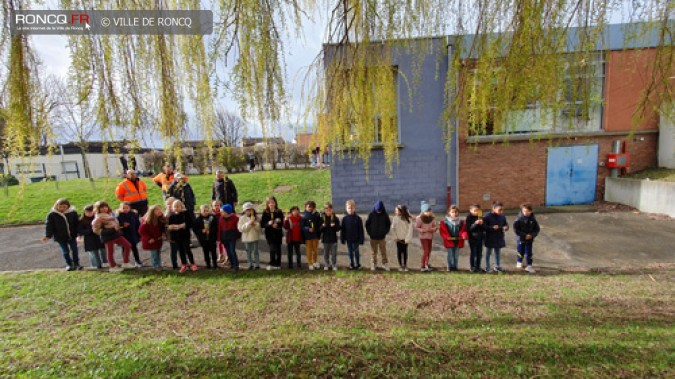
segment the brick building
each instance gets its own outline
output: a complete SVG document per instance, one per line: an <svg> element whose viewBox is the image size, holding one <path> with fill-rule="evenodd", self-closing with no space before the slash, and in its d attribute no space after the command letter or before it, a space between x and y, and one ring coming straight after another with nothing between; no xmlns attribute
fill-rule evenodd
<svg viewBox="0 0 675 379"><path fill-rule="evenodd" d="M658 115L652 112L639 126L632 123L633 112L650 75L644 68L654 57L656 38L645 38L627 45L624 39L626 24L607 26L593 63L597 68L596 84L603 101L589 116L586 124L575 131L556 132L547 125L541 110L532 109L527 125L510 134L488 135L470 135L468 125L458 124L447 153L441 126L447 70L456 38L471 38L466 36L424 39L418 42L427 44L428 53L420 64L419 57L412 57L407 48L393 49L392 62L400 74L410 78L417 64L421 68L418 88L413 96L408 90L398 90L399 163L395 166L391 177L385 175L383 152L374 145L368 173L364 169L363 162L348 155L341 159L335 156L331 175L333 203L342 210L346 199L354 198L362 211L368 210L377 199L383 200L390 211L398 203L408 204L412 211L418 211L422 200L430 202L439 212L452 202L464 209L476 202L486 209L494 200L502 201L507 208L516 207L523 202L532 202L535 206L589 203L602 198L604 191L604 179L611 173L605 164L615 142L620 141L623 149L630 157L630 172L657 165ZM401 88L403 79L397 78Z"/></svg>

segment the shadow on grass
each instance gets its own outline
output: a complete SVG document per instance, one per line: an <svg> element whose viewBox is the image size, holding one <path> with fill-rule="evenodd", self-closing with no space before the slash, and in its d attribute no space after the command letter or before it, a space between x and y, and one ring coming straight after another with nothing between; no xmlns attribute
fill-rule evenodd
<svg viewBox="0 0 675 379"><path fill-rule="evenodd" d="M591 341L581 344L571 344L554 340L543 341L525 340L520 347L502 347L498 345L462 344L455 340L432 340L416 341L412 339L380 338L369 338L360 340L303 343L261 349L240 347L222 348L200 353L179 346L170 352L151 346L134 346L140 351L119 351L114 353L86 356L69 361L55 362L45 366L23 367L10 367L6 374L24 376L135 378L150 377L326 377L452 377L480 376L494 377L517 376L525 377L542 376L571 377L673 377L670 352L653 349L642 349Z"/></svg>

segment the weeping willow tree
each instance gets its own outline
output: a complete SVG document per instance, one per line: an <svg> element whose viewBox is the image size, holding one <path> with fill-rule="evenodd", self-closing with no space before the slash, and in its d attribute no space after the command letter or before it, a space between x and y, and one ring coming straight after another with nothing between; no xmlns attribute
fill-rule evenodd
<svg viewBox="0 0 675 379"><path fill-rule="evenodd" d="M448 141L457 125L465 124L474 135L507 131L515 126L518 113L535 104L555 114L575 103L574 113L587 118L602 100L594 86L584 79L595 74L594 51L611 14L620 16L623 21L643 20L644 30L656 30L660 40L651 69L652 76L636 112L636 117L650 113L659 102L672 102L673 32L672 1L555 0L264 0L218 0L199 2L177 0L60 1L61 8L70 10L213 9L215 23L213 36L157 35L108 36L104 35L71 36L67 45L73 62L69 75L94 95L97 121L103 133L111 139L115 132L134 137L142 128L157 131L170 147L185 137L188 124L200 128L205 140L212 141L215 124L214 100L222 93L236 97L243 118L261 124L264 135L270 135L287 112L284 40L301 36L303 20L325 9L328 21L324 40L326 48L316 61L308 122L316 125L316 146L332 145L335 151L356 150L367 166L373 147L383 149L389 171L398 158L398 106L414 106L410 104L397 105L397 91L416 91L422 62L429 55L427 47L414 38L436 35L466 35L453 41L454 52L447 73L445 115L439 122ZM29 105L37 93L30 38L23 36L9 36L7 17L12 9L31 9L30 1L3 0L2 54L9 70L3 73L2 105L7 122L4 139L14 152L27 151L38 144L41 125ZM403 49L417 60L412 73L397 72L393 64L396 49ZM553 120L556 129L583 127L571 120ZM194 111L189 120L186 106Z"/></svg>

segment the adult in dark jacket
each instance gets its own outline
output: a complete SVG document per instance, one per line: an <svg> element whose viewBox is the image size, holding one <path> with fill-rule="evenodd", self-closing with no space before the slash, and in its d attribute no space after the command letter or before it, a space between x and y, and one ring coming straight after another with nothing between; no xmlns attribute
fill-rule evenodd
<svg viewBox="0 0 675 379"><path fill-rule="evenodd" d="M387 253L386 250L386 241L385 237L390 230L391 222L382 201L377 201L374 205L366 221L365 226L367 232L370 237L370 243L372 252L371 259L371 270L375 271L377 264L377 256L378 250L381 252L383 265L382 268L389 272Z"/></svg>
<svg viewBox="0 0 675 379"><path fill-rule="evenodd" d="M531 273L536 272L532 266L533 246L534 240L540 231L540 227L533 212L532 205L528 203L521 205L521 211L515 220L513 226L519 248L517 258L517 268L521 268L523 264L523 256L526 260L526 270Z"/></svg>
<svg viewBox="0 0 675 379"><path fill-rule="evenodd" d="M77 234L83 238L84 246L85 251L89 254L91 265L99 269L103 268L103 264L107 264L107 260L105 247L99 235L95 234L93 231L92 223L94 219L94 209L93 205L88 205L84 207L84 213L80 219L77 229Z"/></svg>
<svg viewBox="0 0 675 379"><path fill-rule="evenodd" d="M354 200L349 200L346 204L346 214L341 223L341 237L340 237L342 244L347 244L349 258L350 260L350 269L358 269L361 267L360 262L360 258L359 245L364 245L364 231L363 222L360 216L356 212L356 206Z"/></svg>
<svg viewBox="0 0 675 379"><path fill-rule="evenodd" d="M122 202L117 213L117 219L124 237L131 245L131 250L134 256L136 267L138 268L142 267L142 264L137 244L140 242L139 230L140 226L140 219L136 211L131 209L130 205L126 202Z"/></svg>
<svg viewBox="0 0 675 379"><path fill-rule="evenodd" d="M505 233L509 228L507 221L503 213L503 206L501 202L495 202L492 207L492 211L487 214L483 217L483 221L485 230L486 264L485 268L488 273L490 270L490 257L493 250L495 254L495 261L494 272L503 272L500 263L500 249L506 246L505 241Z"/></svg>
<svg viewBox="0 0 675 379"><path fill-rule="evenodd" d="M223 171L218 170L216 173L216 179L212 187L212 201L220 201L223 205L228 204L232 205L233 207L237 205L238 199L237 191L233 181L226 177Z"/></svg>
<svg viewBox="0 0 675 379"><path fill-rule="evenodd" d="M64 259L67 264L66 271L82 270L82 267L79 263L79 259L77 243L77 226L79 221L77 213L68 200L63 198L57 200L46 219L46 225L45 236L40 240L44 243L53 238L58 244L62 252Z"/></svg>
<svg viewBox="0 0 675 379"><path fill-rule="evenodd" d="M181 201L185 207L191 220L194 221L195 217L195 212L196 199L193 191L190 185L182 174L176 173L174 182L169 186L167 193L167 197L173 197L176 199Z"/></svg>
<svg viewBox="0 0 675 379"><path fill-rule="evenodd" d="M278 204L276 198L273 196L269 196L266 200L266 207L262 214L261 225L264 230L265 237L270 249L270 264L267 269L272 270L281 269L281 247L283 240L283 228L284 214L282 210L278 208Z"/></svg>
<svg viewBox="0 0 675 379"><path fill-rule="evenodd" d="M470 272L481 272L481 266L483 243L485 232L482 216L482 211L479 205L473 204L469 206L469 211L465 223L469 237L470 255Z"/></svg>

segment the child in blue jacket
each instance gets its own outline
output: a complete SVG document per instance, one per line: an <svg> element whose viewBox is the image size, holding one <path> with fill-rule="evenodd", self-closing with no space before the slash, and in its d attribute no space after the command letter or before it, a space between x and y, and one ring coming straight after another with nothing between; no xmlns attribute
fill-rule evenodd
<svg viewBox="0 0 675 379"><path fill-rule="evenodd" d="M532 248L534 240L537 236L540 230L540 227L534 215L532 205L528 203L521 205L521 212L517 217L513 225L514 231L516 235L517 241L520 248L517 257L517 268L521 268L523 265L523 258L526 258L525 270L530 273L534 273L536 272L532 266L533 262L532 258L533 252Z"/></svg>
<svg viewBox="0 0 675 379"><path fill-rule="evenodd" d="M506 246L505 241L505 233L509 228L507 221L503 213L503 204L500 202L493 202L492 211L485 215L483 219L485 234L486 260L485 271L490 273L490 257L492 252L494 251L495 263L493 271L499 273L504 272L500 264L500 252L502 248Z"/></svg>

